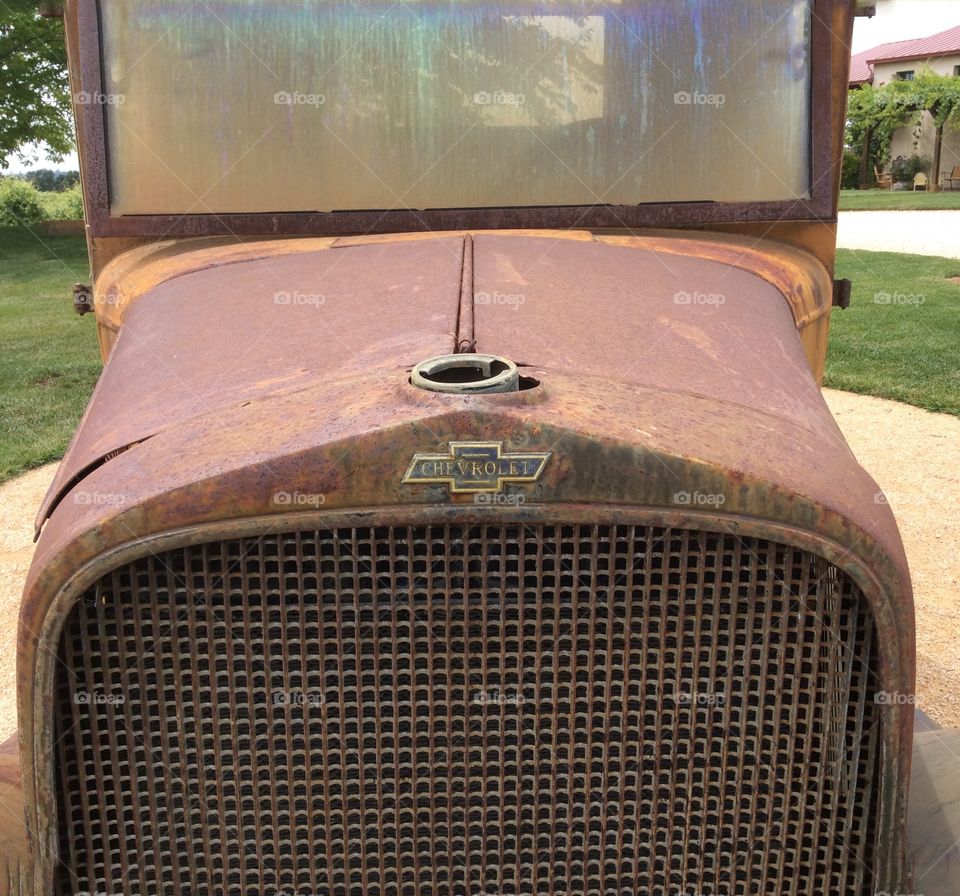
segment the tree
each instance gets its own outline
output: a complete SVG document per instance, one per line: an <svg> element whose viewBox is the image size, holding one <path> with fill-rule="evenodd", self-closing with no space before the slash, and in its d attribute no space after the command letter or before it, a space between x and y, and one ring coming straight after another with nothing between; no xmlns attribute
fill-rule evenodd
<svg viewBox="0 0 960 896"><path fill-rule="evenodd" d="M40 192L59 192L69 189L79 182L79 173L75 171L59 171L48 169L35 169L22 175L23 179L33 184Z"/></svg>
<svg viewBox="0 0 960 896"><path fill-rule="evenodd" d="M929 112L933 119L936 130L933 163L933 176L935 184L939 184L944 129L948 126L954 129L960 129L960 78L934 74L925 70L913 83L918 106L922 110Z"/></svg>
<svg viewBox="0 0 960 896"><path fill-rule="evenodd" d="M909 85L914 82L898 81L878 88L867 85L850 92L848 102L846 143L851 150L860 154L861 163L860 178L861 186L871 182L871 165L881 165L888 160L892 137L896 130L907 125L917 114L916 99L909 90Z"/></svg>
<svg viewBox="0 0 960 896"><path fill-rule="evenodd" d="M865 86L850 92L848 104L846 143L852 151L861 153L861 185L869 182L870 163L881 164L889 159L891 140L895 131L912 123L918 137L924 111L929 112L937 129L932 173L934 184L939 183L939 170L943 136L945 127L960 128L960 78L936 74L927 70L920 72L913 81L893 81L880 87Z"/></svg>
<svg viewBox="0 0 960 896"><path fill-rule="evenodd" d="M23 158L25 147L31 144L43 145L49 159L58 161L73 148L71 101L62 23L59 19L43 18L38 13L36 0L4 0L0 5L0 168L7 168L12 157Z"/></svg>

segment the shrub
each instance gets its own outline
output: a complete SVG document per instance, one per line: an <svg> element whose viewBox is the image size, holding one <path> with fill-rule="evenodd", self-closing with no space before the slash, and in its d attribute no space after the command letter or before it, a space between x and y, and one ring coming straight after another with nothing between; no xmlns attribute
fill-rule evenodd
<svg viewBox="0 0 960 896"><path fill-rule="evenodd" d="M842 176L841 189L857 189L860 185L859 181L860 177L860 166L861 160L859 155L849 151L844 153L842 167Z"/></svg>
<svg viewBox="0 0 960 896"><path fill-rule="evenodd" d="M84 216L82 193L80 186L78 185L59 193L46 193L42 195L49 218L55 220L82 220Z"/></svg>
<svg viewBox="0 0 960 896"><path fill-rule="evenodd" d="M891 164L891 170L892 178L895 183L911 184L916 174L922 172L927 172L930 167L930 160L915 154L909 158L898 156Z"/></svg>
<svg viewBox="0 0 960 896"><path fill-rule="evenodd" d="M0 184L0 225L17 226L32 225L46 219L47 215L43 202L39 193L32 185L21 180L5 179Z"/></svg>

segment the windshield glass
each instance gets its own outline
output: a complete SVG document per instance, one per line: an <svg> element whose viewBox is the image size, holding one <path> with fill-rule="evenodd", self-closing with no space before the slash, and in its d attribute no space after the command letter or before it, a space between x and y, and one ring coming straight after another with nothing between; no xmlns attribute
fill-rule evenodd
<svg viewBox="0 0 960 896"><path fill-rule="evenodd" d="M602 5L571 0L340 2L333 0L133 0L100 4L101 36L111 212L115 215L583 205L661 202L790 200L809 196L810 0L606 0Z"/></svg>

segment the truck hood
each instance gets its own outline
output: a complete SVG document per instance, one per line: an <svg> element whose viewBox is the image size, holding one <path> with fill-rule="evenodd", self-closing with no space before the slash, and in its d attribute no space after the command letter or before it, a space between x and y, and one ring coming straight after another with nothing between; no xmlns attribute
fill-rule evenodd
<svg viewBox="0 0 960 896"><path fill-rule="evenodd" d="M37 518L37 532L60 500L91 471L132 446L191 421L225 415L229 409L308 390L320 383L397 379L421 360L459 350L472 350L504 356L531 370L594 383L595 402L605 402L605 384L705 399L720 407L742 407L772 428L788 426L836 443L840 434L824 404L798 329L829 314L829 278L811 257L785 246L713 235L708 239L665 233L644 238L583 233L493 233L276 241L239 246L180 243L148 247L123 255L102 273L95 291L99 318L118 332L98 387ZM308 402L301 409L305 417L325 412Z"/></svg>

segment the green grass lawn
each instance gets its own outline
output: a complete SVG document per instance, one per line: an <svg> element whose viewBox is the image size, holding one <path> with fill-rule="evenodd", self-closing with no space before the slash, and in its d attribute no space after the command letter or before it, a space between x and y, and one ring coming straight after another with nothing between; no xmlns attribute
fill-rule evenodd
<svg viewBox="0 0 960 896"><path fill-rule="evenodd" d="M874 210L933 210L960 209L960 189L938 193L882 190L844 190L840 191L839 207L841 211Z"/></svg>
<svg viewBox="0 0 960 896"><path fill-rule="evenodd" d="M62 456L100 372L94 315L79 317L72 311L70 285L88 279L86 248L82 237L35 237L25 231L0 227L0 481ZM834 313L825 384L831 387L880 396L960 416L960 285L948 282L947 277L960 274L960 260L840 250L837 276L850 278L854 283L852 308Z"/></svg>
<svg viewBox="0 0 960 896"><path fill-rule="evenodd" d="M0 480L61 457L79 420L101 368L93 314L81 318L72 310L71 287L75 282L88 282L89 269L84 238L80 237L36 237L24 230L0 227Z"/></svg>
<svg viewBox="0 0 960 896"><path fill-rule="evenodd" d="M960 276L960 260L849 250L838 251L837 278L848 278L854 283L851 308L833 313L825 384L833 388L874 395L960 416L960 284L949 282L948 277Z"/></svg>

